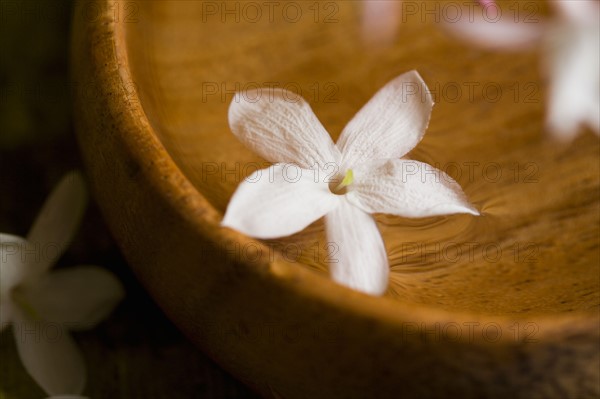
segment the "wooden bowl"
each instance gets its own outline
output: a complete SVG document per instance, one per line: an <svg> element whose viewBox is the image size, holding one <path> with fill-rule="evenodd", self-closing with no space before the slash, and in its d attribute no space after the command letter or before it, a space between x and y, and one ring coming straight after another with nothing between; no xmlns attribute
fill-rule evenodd
<svg viewBox="0 0 600 399"><path fill-rule="evenodd" d="M365 35L363 3L357 1L268 3L178 1L118 2L103 0L76 4L72 59L78 136L91 187L117 240L137 275L171 319L200 347L232 373L265 396L277 398L356 397L587 397L599 394L599 188L598 139L586 131L572 145L558 145L547 138L543 128L545 87L538 71L539 53L510 54L487 52L469 47L447 35L419 2L416 15L406 9L397 32L381 41ZM377 215L391 262L391 285L385 297L370 297L335 284L327 276L322 222L317 222L300 235L263 243L219 226L228 201L240 181L264 162L242 146L228 129L226 113L234 91L275 84L303 94L334 139L358 109L389 79L416 68L435 94L437 104L425 139L410 156L436 165L456 178L483 216L460 215L414 220Z"/></svg>

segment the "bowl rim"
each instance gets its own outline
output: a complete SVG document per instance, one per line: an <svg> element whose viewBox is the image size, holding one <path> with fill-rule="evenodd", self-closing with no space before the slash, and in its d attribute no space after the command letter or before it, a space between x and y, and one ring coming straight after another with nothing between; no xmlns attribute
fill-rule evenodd
<svg viewBox="0 0 600 399"><path fill-rule="evenodd" d="M222 249L233 243L252 243L267 251L267 246L260 241L220 225L221 215L179 168L160 140L144 109L137 87L132 92L124 84L114 85L115 78L121 83L135 81L131 69L127 41L129 25L105 16L101 23L97 21L92 29L100 33L97 37L108 37L112 44L112 52L98 52L99 57L94 61L108 72L99 75L99 89L103 95L115 101L114 107L122 111L121 117L126 118L127 129L118 129L127 152L137 163L150 163L153 168L140 168L140 172L152 187L157 198L170 207L198 234L217 248ZM533 322L539 325L539 338L556 336L557 332L569 331L573 333L594 330L600 325L600 313L593 309L561 313L520 314L502 315L444 309L428 304L401 302L385 296L377 297L358 292L340 285L320 273L295 265L276 253L273 261L262 261L258 262L238 261L251 273L267 274L276 279L293 281L287 285L311 300L328 303L332 307L342 307L358 317L369 319L377 319L400 328L407 322L485 322L508 326L517 322ZM497 343L514 344L514 338L503 333ZM110 9L110 0L101 0L104 11ZM186 198L186 201L177 201L177 198ZM467 337L461 337L459 341L464 341Z"/></svg>

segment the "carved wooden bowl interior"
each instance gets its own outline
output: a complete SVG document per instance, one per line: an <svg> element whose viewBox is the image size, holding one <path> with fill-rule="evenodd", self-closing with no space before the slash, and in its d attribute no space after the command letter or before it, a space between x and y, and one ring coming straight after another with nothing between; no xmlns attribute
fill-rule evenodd
<svg viewBox="0 0 600 399"><path fill-rule="evenodd" d="M483 51L452 38L417 2L417 14L400 13L397 33L382 41L365 33L364 1L254 3L185 1L123 2L80 2L76 7L73 43L73 75L79 89L75 91L78 134L91 186L111 228L137 275L172 320L200 347L231 372L267 397L436 397L454 394L464 397L550 397L598 395L599 255L599 139L586 130L570 145L555 143L544 131L545 82L540 72L540 54L534 51L515 53ZM227 125L227 111L234 92L274 84L302 94L335 141L346 123L378 89L394 77L412 69L417 69L435 95L436 104L425 138L409 156L439 167L457 180L482 216L458 215L421 219L376 215L390 260L391 276L388 292L382 298L366 296L335 284L328 279L326 243L321 220L300 234L262 243L218 225L240 180L266 163L238 142ZM540 16L546 12L543 3L534 3Z"/></svg>

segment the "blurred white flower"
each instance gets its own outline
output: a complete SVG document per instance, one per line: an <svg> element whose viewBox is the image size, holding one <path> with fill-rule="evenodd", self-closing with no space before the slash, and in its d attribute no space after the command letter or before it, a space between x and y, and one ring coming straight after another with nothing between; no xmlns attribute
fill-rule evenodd
<svg viewBox="0 0 600 399"><path fill-rule="evenodd" d="M555 0L550 2L559 15L555 18L538 22L529 21L517 22L513 20L514 15L507 16L495 22L488 22L481 16L447 25L451 32L466 40L484 47L498 49L523 49L542 44L545 55L544 70L550 80L550 84L546 122L548 130L555 138L565 141L573 139L582 127L587 126L600 136L600 3L595 0Z"/></svg>
<svg viewBox="0 0 600 399"><path fill-rule="evenodd" d="M428 6L423 2L419 3L414 1L406 2L403 6L403 0L362 0L362 5L360 33L363 41L371 48L386 47L394 43L401 24L407 20L409 15L414 16L417 10L421 8L421 20L426 16L425 12ZM484 7L495 5L495 0L473 0L473 3L478 3ZM435 16L436 20L441 17L442 12L439 8L437 12L434 5L433 5L433 11L441 14ZM408 12L404 16L402 12ZM469 3L463 3L465 6Z"/></svg>
<svg viewBox="0 0 600 399"><path fill-rule="evenodd" d="M485 7L496 4L495 0L478 0L478 3Z"/></svg>
<svg viewBox="0 0 600 399"><path fill-rule="evenodd" d="M392 44L400 26L402 13L402 0L363 0L363 4L361 18L361 35L366 44L377 47L384 46Z"/></svg>
<svg viewBox="0 0 600 399"><path fill-rule="evenodd" d="M400 158L414 148L422 138L429 122L433 101L426 85L415 70L393 79L373 97L348 124L335 144L305 101L292 93L278 89L263 93L259 90L237 93L229 108L229 124L234 134L249 148L270 162L279 162L266 169L257 171L241 183L231 200L222 224L254 237L266 239L292 235L325 215L327 239L340 251L331 256L330 268L334 280L349 287L371 294L382 294L387 288L389 269L384 243L371 213L385 213L408 217L421 217L459 213L479 214L466 200L460 186L446 174L424 163Z"/></svg>
<svg viewBox="0 0 600 399"><path fill-rule="evenodd" d="M107 316L124 295L123 287L114 276L102 268L94 266L82 266L50 272L50 268L65 250L75 232L86 206L87 197L83 180L79 173L74 172L64 177L47 200L26 238L0 233L0 329L12 325L17 348L25 369L44 390L55 398L79 398L85 384L86 373L83 358L67 330L78 330L92 327Z"/></svg>

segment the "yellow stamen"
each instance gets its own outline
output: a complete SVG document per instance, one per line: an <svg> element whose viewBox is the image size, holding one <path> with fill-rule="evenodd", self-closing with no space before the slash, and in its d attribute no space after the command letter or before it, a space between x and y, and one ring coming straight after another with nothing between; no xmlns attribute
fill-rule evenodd
<svg viewBox="0 0 600 399"><path fill-rule="evenodd" d="M341 191L344 187L351 185L354 181L353 169L348 169L346 172L345 176L341 183L336 187L334 191L337 192Z"/></svg>

